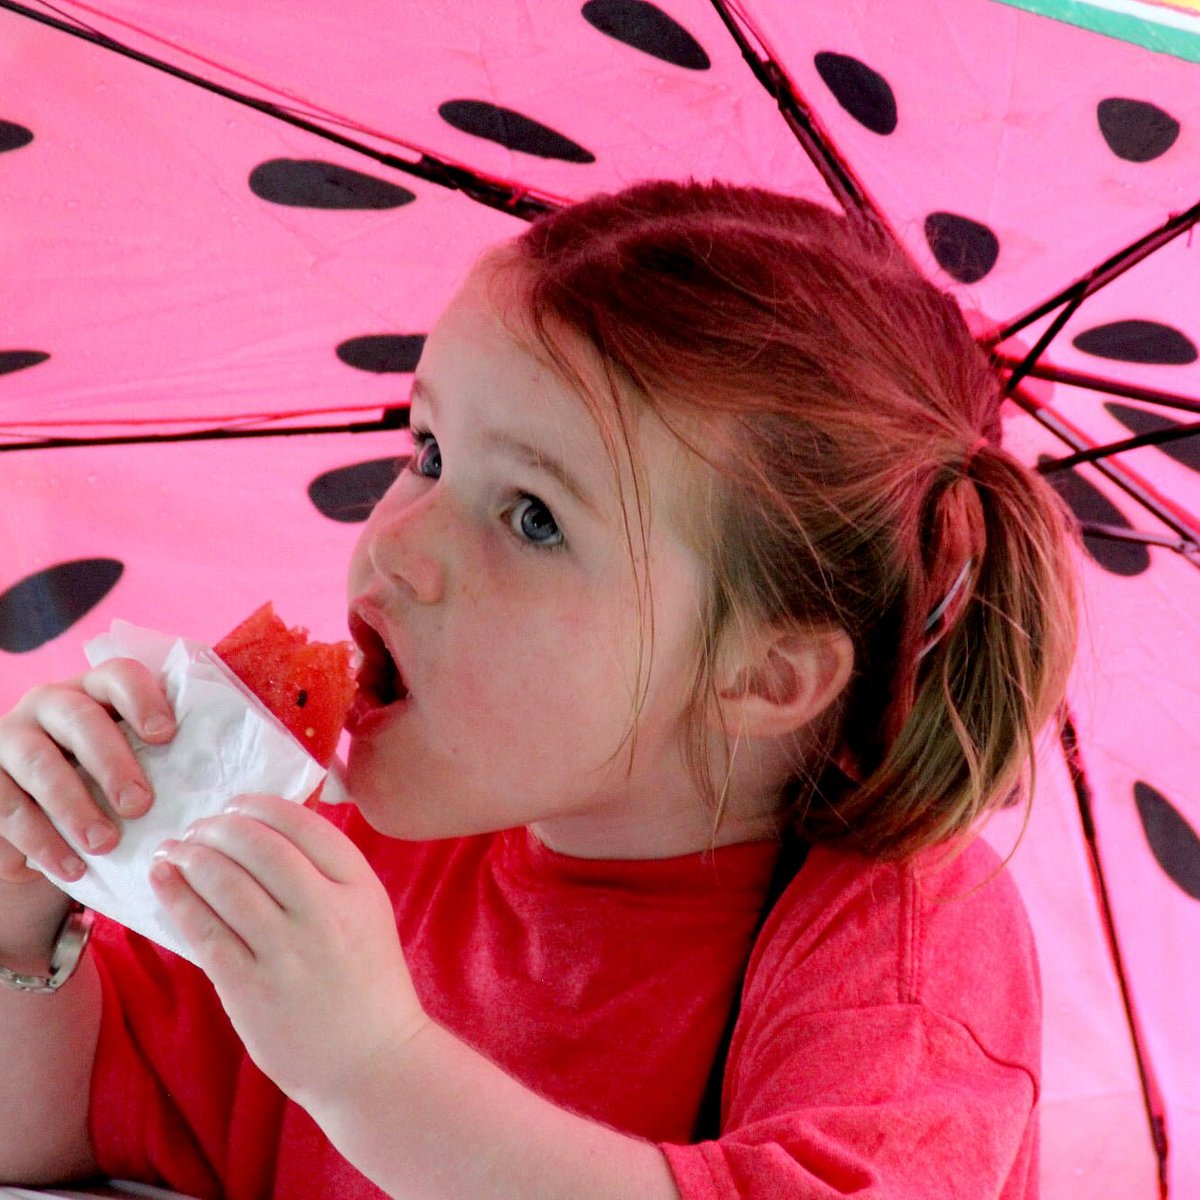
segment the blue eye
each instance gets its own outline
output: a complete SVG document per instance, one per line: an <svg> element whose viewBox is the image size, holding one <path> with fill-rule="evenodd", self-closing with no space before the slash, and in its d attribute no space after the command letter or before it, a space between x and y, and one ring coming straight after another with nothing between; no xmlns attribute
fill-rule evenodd
<svg viewBox="0 0 1200 1200"><path fill-rule="evenodd" d="M441 460L440 449L436 440L431 434L414 430L412 434L414 445L414 449L408 468L416 474L433 479L439 478L441 473Z"/></svg>
<svg viewBox="0 0 1200 1200"><path fill-rule="evenodd" d="M510 512L509 519L513 532L531 544L543 547L555 547L561 545L564 540L563 535L548 508L536 497L527 495L522 497Z"/></svg>

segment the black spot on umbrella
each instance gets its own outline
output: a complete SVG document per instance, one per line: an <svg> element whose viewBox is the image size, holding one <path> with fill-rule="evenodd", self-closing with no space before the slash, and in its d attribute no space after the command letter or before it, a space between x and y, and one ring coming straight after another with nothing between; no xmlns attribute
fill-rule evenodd
<svg viewBox="0 0 1200 1200"><path fill-rule="evenodd" d="M376 504L392 484L408 459L404 457L391 457L370 460L327 471L313 480L308 487L308 494L315 507L326 517L342 523L358 523L366 520Z"/></svg>
<svg viewBox="0 0 1200 1200"><path fill-rule="evenodd" d="M1142 408L1111 402L1105 404L1106 410L1136 435L1152 433L1180 428L1182 423ZM1156 448L1173 459L1195 471L1200 472L1200 431L1172 441L1158 444Z"/></svg>
<svg viewBox="0 0 1200 1200"><path fill-rule="evenodd" d="M993 268L998 258L1000 247L996 235L984 224L963 216L947 212L935 212L926 216L924 230L927 242L937 261L944 271L960 283L972 284L984 278Z"/></svg>
<svg viewBox="0 0 1200 1200"><path fill-rule="evenodd" d="M357 369L374 373L406 373L414 371L425 341L425 335L420 334L404 335L364 335L343 341L336 348L337 357L346 364Z"/></svg>
<svg viewBox="0 0 1200 1200"><path fill-rule="evenodd" d="M1180 132L1180 123L1166 112L1149 102L1124 98L1110 98L1100 101L1096 109L1101 133L1111 150L1120 158L1139 163L1151 161L1166 153L1175 142Z"/></svg>
<svg viewBox="0 0 1200 1200"><path fill-rule="evenodd" d="M1101 358L1132 363L1156 365L1187 365L1197 360L1197 348L1187 336L1177 329L1155 321L1140 319L1130 319L1111 322L1082 332L1073 339L1073 345L1082 352Z"/></svg>
<svg viewBox="0 0 1200 1200"><path fill-rule="evenodd" d="M585 20L599 31L615 39L673 65L692 70L708 70L712 64L704 49L686 29L656 5L644 0L588 0L580 10Z"/></svg>
<svg viewBox="0 0 1200 1200"><path fill-rule="evenodd" d="M89 558L58 563L20 581L0 595L0 649L12 653L30 652L62 634L92 609L112 590L124 571L123 563L109 558Z"/></svg>
<svg viewBox="0 0 1200 1200"><path fill-rule="evenodd" d="M370 175L335 164L319 160L272 159L255 166L249 177L249 186L255 195L268 202L284 206L336 210L382 210L398 208L416 199L415 194L407 189Z"/></svg>
<svg viewBox="0 0 1200 1200"><path fill-rule="evenodd" d="M0 352L0 375L16 372L39 364L48 360L51 356L46 352L30 350L9 350Z"/></svg>
<svg viewBox="0 0 1200 1200"><path fill-rule="evenodd" d="M883 76L856 58L834 52L819 52L814 57L814 64L820 76L837 101L852 117L869 130L880 135L892 134L897 125L897 106L894 92Z"/></svg>
<svg viewBox="0 0 1200 1200"><path fill-rule="evenodd" d="M1152 853L1168 877L1193 899L1200 900L1200 839L1189 823L1170 801L1143 781L1134 784L1134 797L1138 813Z"/></svg>
<svg viewBox="0 0 1200 1200"><path fill-rule="evenodd" d="M0 153L21 148L31 143L34 138L33 132L26 127L16 123L0 120Z"/></svg>
<svg viewBox="0 0 1200 1200"><path fill-rule="evenodd" d="M1080 522L1106 525L1124 529L1133 529L1125 515L1096 488L1072 469L1065 471L1053 471L1045 476ZM1098 565L1113 574L1124 577L1137 576L1150 568L1150 557L1148 547L1141 543L1085 535L1083 541L1085 550ZM1039 461L1043 464L1051 460L1043 455Z"/></svg>
<svg viewBox="0 0 1200 1200"><path fill-rule="evenodd" d="M554 130L513 110L484 101L461 99L444 102L438 109L439 115L451 126L463 132L495 142L509 149L543 158L587 165L595 161L594 155L580 145Z"/></svg>

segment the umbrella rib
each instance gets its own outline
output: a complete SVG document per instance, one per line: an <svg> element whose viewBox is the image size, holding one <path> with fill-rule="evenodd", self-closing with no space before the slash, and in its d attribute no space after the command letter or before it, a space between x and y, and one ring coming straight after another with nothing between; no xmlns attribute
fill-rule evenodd
<svg viewBox="0 0 1200 1200"><path fill-rule="evenodd" d="M1029 367L1026 376L1065 384L1102 393L1140 401L1200 414L1200 400L1176 394L1113 381L1070 370L1040 364ZM1023 360L993 354L993 362L998 368L1010 370L1015 369Z"/></svg>
<svg viewBox="0 0 1200 1200"><path fill-rule="evenodd" d="M1195 225L1200 219L1200 202L1185 211L1172 216L1161 226L1133 242L1097 266L1093 270L1058 293L981 340L986 346L998 345L1029 325L1065 303L1069 303L1074 307L1136 265L1149 255Z"/></svg>
<svg viewBox="0 0 1200 1200"><path fill-rule="evenodd" d="M1077 310L1089 293L1085 285L1076 284L1074 293L1031 349L1012 371L1004 389L1004 395L1010 395L1037 362L1049 345Z"/></svg>
<svg viewBox="0 0 1200 1200"><path fill-rule="evenodd" d="M77 448L259 438L387 432L408 428L408 406L387 407L376 420L274 428L237 429L215 428L172 433L167 432L81 437L59 436L26 441L0 443L0 453L65 448Z"/></svg>
<svg viewBox="0 0 1200 1200"><path fill-rule="evenodd" d="M1094 468L1182 538L1186 548L1180 552L1200 569L1200 525L1191 514L1159 494L1135 472L1122 464L1101 457L1092 462ZM1019 386L1013 390L1010 398L1028 413L1036 421L1077 452L1091 451L1095 447L1069 422L1052 408L1042 403Z"/></svg>
<svg viewBox="0 0 1200 1200"><path fill-rule="evenodd" d="M439 159L423 151L416 162L381 151L302 116L270 101L259 99L208 79L126 45L107 35L30 8L13 0L0 0L1 8L135 61L369 158L379 164L451 190L460 191L472 200L528 221L562 206L561 201L527 188L489 177L465 167Z"/></svg>
<svg viewBox="0 0 1200 1200"><path fill-rule="evenodd" d="M882 216L849 166L838 153L809 106L798 93L784 70L771 57L760 57L724 0L710 0L755 77L776 102L784 120L833 195L847 212L864 219L892 236Z"/></svg>
<svg viewBox="0 0 1200 1200"><path fill-rule="evenodd" d="M1095 522L1079 522L1079 531L1084 537L1166 548L1181 554L1188 558L1195 558L1198 552L1196 547L1190 545L1182 539L1163 534Z"/></svg>
<svg viewBox="0 0 1200 1200"><path fill-rule="evenodd" d="M1129 1030L1152 1144L1156 1158L1161 1195L1166 1196L1168 1142L1166 1134L1164 1106L1135 1011L1097 842L1093 805L1093 791L1084 766L1073 715L1064 701L1059 712L1059 740L1076 802L1102 921Z"/></svg>
<svg viewBox="0 0 1200 1200"><path fill-rule="evenodd" d="M1044 474L1069 469L1081 463L1094 463L1104 458L1148 445L1160 445L1200 434L1200 421L1197 421L1136 435L1125 439L1080 450L1070 455L1040 464L1038 470Z"/></svg>

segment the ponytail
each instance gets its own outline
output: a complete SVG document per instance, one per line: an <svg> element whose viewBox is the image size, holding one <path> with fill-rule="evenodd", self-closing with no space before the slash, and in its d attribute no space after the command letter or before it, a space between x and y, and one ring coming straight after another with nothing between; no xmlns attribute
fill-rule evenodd
<svg viewBox="0 0 1200 1200"><path fill-rule="evenodd" d="M883 699L880 731L865 738L864 754L878 756L877 765L857 781L843 782L841 793L823 813L819 805L808 812L809 836L853 843L856 849L877 856L900 857L966 830L986 811L1012 801L1026 766L1032 775L1037 735L1053 714L1063 694L1074 651L1076 628L1072 523L1057 495L1042 478L996 447L973 448L964 467L933 496L922 562L905 597L891 686ZM852 741L855 713L847 716L847 735Z"/></svg>

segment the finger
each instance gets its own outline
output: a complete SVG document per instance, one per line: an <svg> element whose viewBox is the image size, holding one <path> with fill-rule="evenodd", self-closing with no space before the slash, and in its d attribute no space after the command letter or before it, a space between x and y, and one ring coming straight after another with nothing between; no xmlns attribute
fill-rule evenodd
<svg viewBox="0 0 1200 1200"><path fill-rule="evenodd" d="M52 741L72 756L95 781L114 810L123 816L141 816L151 804L151 788L123 731L98 699L72 685L52 685L37 690L26 697L27 713ZM38 790L38 780L19 775L10 766L9 771L24 789L41 801L49 793ZM51 764L58 777L54 781L55 787L67 787L77 801L80 792L67 783L56 763ZM71 769L60 754L56 757L66 769Z"/></svg>
<svg viewBox="0 0 1200 1200"><path fill-rule="evenodd" d="M145 665L133 659L111 659L80 677L79 684L86 694L122 719L145 743L158 745L169 741L178 729L175 715L160 678ZM124 816L141 816L152 802L149 782L128 745L108 740L102 748L111 751L111 757L98 757L95 763L77 754L81 764L97 781L116 809Z"/></svg>
<svg viewBox="0 0 1200 1200"><path fill-rule="evenodd" d="M327 878L336 883L351 883L373 872L358 848L338 829L320 814L276 796L264 795L237 796L226 808L226 813L249 816L276 831L295 846L301 854Z"/></svg>
<svg viewBox="0 0 1200 1200"><path fill-rule="evenodd" d="M4 836L26 854L49 868L69 851L64 838L79 852L103 853L114 848L120 835L116 826L91 795L77 771L66 758L61 747L46 732L32 724L19 725L4 741L0 778L0 836Z"/></svg>
<svg viewBox="0 0 1200 1200"><path fill-rule="evenodd" d="M193 880L201 877L203 864L197 864L198 854L182 855L186 862L177 861L172 857L182 844L168 841L156 854L149 873L152 889L204 970L220 972L245 968L253 963L254 955L250 948L194 886ZM205 850L194 846L193 851Z"/></svg>
<svg viewBox="0 0 1200 1200"><path fill-rule="evenodd" d="M85 864L73 846L69 844L37 805L5 776L0 775L0 845L10 847L11 853L4 854L3 877L11 881L26 877L20 868L25 860L66 881L78 880L85 872Z"/></svg>
<svg viewBox="0 0 1200 1200"><path fill-rule="evenodd" d="M227 810L218 816L197 820L184 832L183 846L200 845L217 852L244 871L289 918L303 922L328 911L333 902L330 889L350 883L354 876L338 879L326 874L305 852L305 848L320 846L318 857L330 858L324 839L342 839L342 833L318 817L317 831L307 830L301 845L251 812ZM253 920L259 913L242 909L240 900L224 908L225 895L215 896L210 901L252 946L261 946L261 931ZM278 798L260 797L259 810L281 806L280 817L289 816L282 808L298 807ZM357 878L362 879L371 870L363 859Z"/></svg>
<svg viewBox="0 0 1200 1200"><path fill-rule="evenodd" d="M0 881L7 883L25 884L45 878L43 872L30 865L25 854L5 839L0 838ZM60 871L55 871L64 879L78 878L78 875L63 875ZM76 858L80 874L84 864Z"/></svg>
<svg viewBox="0 0 1200 1200"><path fill-rule="evenodd" d="M129 724L145 742L157 745L169 740L176 730L176 718L160 677L139 661L127 658L114 658L103 663L80 677L79 684L89 696L110 708Z"/></svg>

